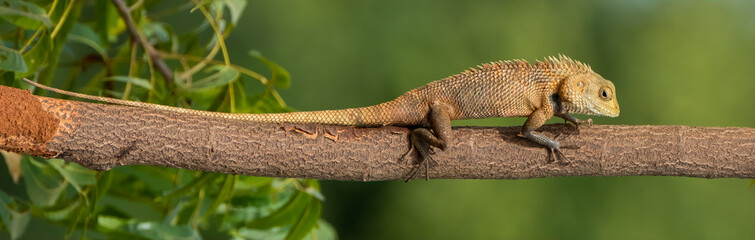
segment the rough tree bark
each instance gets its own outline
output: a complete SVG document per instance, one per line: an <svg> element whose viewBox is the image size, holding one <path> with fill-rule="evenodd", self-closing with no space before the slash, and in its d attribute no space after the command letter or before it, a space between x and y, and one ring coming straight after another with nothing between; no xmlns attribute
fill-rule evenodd
<svg viewBox="0 0 755 240"><path fill-rule="evenodd" d="M0 86L0 150L66 159L92 169L103 170L125 165L152 165L245 175L367 181L404 179L416 160L416 154L410 154L404 162L399 159L409 150L408 129L399 127L359 128L355 127L299 124L269 124L210 118L123 106L88 103L33 96L28 91ZM545 149L518 136L520 127L460 127L454 129L452 142L446 151L436 151L429 174L430 178L473 178L514 179L565 176L607 176L654 175L714 178L755 178L755 129L672 126L601 126L582 127L581 133L566 136L573 128L558 124L542 127L543 131L552 136L564 133L561 138L562 143L583 145L578 149L565 149L566 154L573 159L569 165L546 163L547 153ZM425 177L421 170L419 177Z"/></svg>

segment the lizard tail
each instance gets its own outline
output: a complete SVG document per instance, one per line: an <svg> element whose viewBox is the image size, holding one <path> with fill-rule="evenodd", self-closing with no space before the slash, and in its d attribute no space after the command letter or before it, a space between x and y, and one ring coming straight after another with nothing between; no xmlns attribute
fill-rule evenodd
<svg viewBox="0 0 755 240"><path fill-rule="evenodd" d="M96 96L62 90L37 83L24 78L27 83L39 88L53 92L74 97L108 103L129 106L138 107L217 118L233 119L246 121L276 123L305 123L362 126L405 125L418 125L423 123L426 114L421 114L422 108L410 103L417 101L412 97L402 96L392 101L368 107L318 111L262 114L234 113L227 113L206 111L174 107L156 104Z"/></svg>
<svg viewBox="0 0 755 240"><path fill-rule="evenodd" d="M365 107L334 110L296 112L284 113L262 114L232 114L240 119L258 122L273 122L308 123L359 126L409 125L423 125L425 114L420 114L416 106L409 104L401 98L395 100L376 105Z"/></svg>

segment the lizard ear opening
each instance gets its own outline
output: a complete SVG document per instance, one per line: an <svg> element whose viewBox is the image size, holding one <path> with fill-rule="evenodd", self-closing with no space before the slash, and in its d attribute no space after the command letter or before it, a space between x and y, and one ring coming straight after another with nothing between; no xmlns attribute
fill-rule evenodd
<svg viewBox="0 0 755 240"><path fill-rule="evenodd" d="M563 101L569 102L573 102L577 100L577 96L583 92L587 86L587 82L583 79L578 77L566 77L561 80L561 84L559 86L558 92Z"/></svg>

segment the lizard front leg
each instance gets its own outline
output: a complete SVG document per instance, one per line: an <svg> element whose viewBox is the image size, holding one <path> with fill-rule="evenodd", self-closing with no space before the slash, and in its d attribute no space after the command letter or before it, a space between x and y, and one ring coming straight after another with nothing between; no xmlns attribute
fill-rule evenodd
<svg viewBox="0 0 755 240"><path fill-rule="evenodd" d="M562 118L567 121L573 123L575 127L575 132L579 133L579 125L583 124L587 124L589 126L593 125L592 124L592 119L586 119L584 120L578 119L568 113L564 112L559 112L555 114L555 115Z"/></svg>
<svg viewBox="0 0 755 240"><path fill-rule="evenodd" d="M417 128L412 131L410 139L412 147L419 153L419 163L410 172L405 180L407 182L415 177L417 173L424 163L426 176L426 180L429 180L429 163L435 161L432 159L430 146L432 146L445 150L449 142L451 129L450 117L445 107L439 104L431 104L427 119L433 132L431 132L429 128Z"/></svg>
<svg viewBox="0 0 755 240"><path fill-rule="evenodd" d="M547 108L541 108L534 111L528 118L523 126L522 132L525 137L534 142L544 146L549 149L549 155L548 162L560 161L568 165L568 159L561 150L560 143L541 134L534 132L537 129L543 125L553 114L552 110Z"/></svg>

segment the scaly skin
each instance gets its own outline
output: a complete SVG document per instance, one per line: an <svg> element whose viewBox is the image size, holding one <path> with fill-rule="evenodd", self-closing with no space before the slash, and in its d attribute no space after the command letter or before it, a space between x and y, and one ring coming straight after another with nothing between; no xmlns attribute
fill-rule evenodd
<svg viewBox="0 0 755 240"><path fill-rule="evenodd" d="M574 113L615 117L620 114L613 84L596 73L587 65L561 55L531 64L523 60L503 61L489 63L423 86L410 91L392 101L368 107L319 111L266 114L235 114L204 111L80 94L49 87L24 79L27 83L51 91L76 97L109 103L221 118L260 122L308 123L359 126L382 126L386 125L417 126L410 139L414 148L420 155L421 163L411 171L407 180L413 178L421 165L425 163L426 173L429 165L426 160L431 160L430 145L445 150L451 136L450 120L498 117L527 117L522 132L525 137L549 149L550 153L549 162L559 160L566 163L568 159L562 154L560 143L534 131L555 115L575 124L592 123L591 119L579 120L570 115Z"/></svg>

